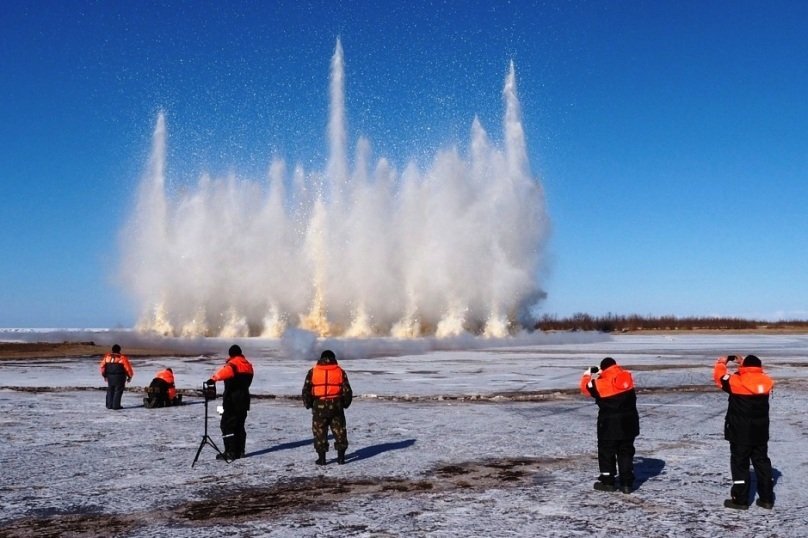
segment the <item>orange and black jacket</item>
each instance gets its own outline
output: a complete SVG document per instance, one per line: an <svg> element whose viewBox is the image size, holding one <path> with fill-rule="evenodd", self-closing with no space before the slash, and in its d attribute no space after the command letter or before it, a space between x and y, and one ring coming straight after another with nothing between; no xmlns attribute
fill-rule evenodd
<svg viewBox="0 0 808 538"><path fill-rule="evenodd" d="M617 365L613 365L603 370L596 378L587 372L581 377L580 388L582 393L594 397L599 409L597 423L597 434L599 440L623 440L632 439L639 435L639 417L636 405L636 393L631 373Z"/></svg>
<svg viewBox="0 0 808 538"><path fill-rule="evenodd" d="M167 390L167 396L169 400L173 400L176 397L177 393L175 386L175 379L173 373L167 369L165 369L155 374L154 380L160 380L166 384Z"/></svg>
<svg viewBox="0 0 808 538"><path fill-rule="evenodd" d="M343 408L348 408L352 401L352 390L346 373L336 362L328 363L319 362L307 373L302 392L303 401L306 408L311 408L315 400L331 401L338 404Z"/></svg>
<svg viewBox="0 0 808 538"><path fill-rule="evenodd" d="M131 378L135 375L127 356L117 353L107 353L101 360L99 364L100 372L103 378L118 376L126 376L127 378Z"/></svg>
<svg viewBox="0 0 808 538"><path fill-rule="evenodd" d="M717 386L729 394L727 410L724 429L725 439L731 442L746 445L755 445L767 443L769 437L769 397L774 384L773 380L765 373L761 367L750 367L740 366L734 375L728 372L726 363L720 360L714 366L713 378Z"/></svg>
<svg viewBox="0 0 808 538"><path fill-rule="evenodd" d="M248 411L250 407L250 395L249 388L252 382L254 373L253 366L243 355L229 358L226 364L215 373L211 378L214 381L224 381L224 389L222 397L223 401L223 407L226 412L244 412Z"/></svg>

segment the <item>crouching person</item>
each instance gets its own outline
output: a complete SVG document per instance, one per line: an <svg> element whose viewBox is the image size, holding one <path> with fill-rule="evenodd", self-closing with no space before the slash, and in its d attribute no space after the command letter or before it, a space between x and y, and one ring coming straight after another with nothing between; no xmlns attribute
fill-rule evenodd
<svg viewBox="0 0 808 538"><path fill-rule="evenodd" d="M325 455L329 447L327 436L329 426L335 438L334 445L337 451L337 464L345 464L345 453L348 446L347 427L344 410L349 407L352 401L352 390L346 373L338 364L334 353L330 350L325 350L313 368L308 371L302 391L303 401L306 409L312 409L312 428L315 449L318 455L316 465L326 465Z"/></svg>
<svg viewBox="0 0 808 538"><path fill-rule="evenodd" d="M174 375L172 368L167 368L156 373L150 384L146 389L147 396L143 399L145 408L152 408L165 407L179 405L182 403L182 396L177 394Z"/></svg>
<svg viewBox="0 0 808 538"><path fill-rule="evenodd" d="M619 468L619 488L624 493L630 493L634 486L633 458L635 453L634 440L639 434L639 417L636 405L636 394L631 373L617 365L613 358L607 357L601 361L600 367L591 367L584 372L580 382L581 393L594 397L599 409L597 423L598 458L600 472L599 481L594 484L594 489L602 491L613 491L617 490L616 477Z"/></svg>

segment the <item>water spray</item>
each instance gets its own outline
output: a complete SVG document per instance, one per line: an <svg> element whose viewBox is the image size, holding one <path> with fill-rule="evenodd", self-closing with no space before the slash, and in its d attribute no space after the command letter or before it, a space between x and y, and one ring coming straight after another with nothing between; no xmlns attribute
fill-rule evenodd
<svg viewBox="0 0 808 538"><path fill-rule="evenodd" d="M137 330L175 336L279 337L290 328L304 328L321 336L418 338L425 336L450 337L466 332L492 337L503 337L520 329L520 318L543 294L539 280L543 248L549 226L541 183L531 174L516 87L515 67L511 62L504 83L503 148L493 144L478 118L473 119L467 155L454 148L437 151L425 170L410 162L399 172L385 156L374 160L370 140L358 139L353 159L348 156L343 48L338 40L331 62L327 162L324 171L307 171L299 165L291 169L278 157L271 163L266 181L202 176L196 185L169 197L166 191L167 124L163 112L157 116L149 162L138 192L137 206L123 236L123 277L141 309Z"/></svg>

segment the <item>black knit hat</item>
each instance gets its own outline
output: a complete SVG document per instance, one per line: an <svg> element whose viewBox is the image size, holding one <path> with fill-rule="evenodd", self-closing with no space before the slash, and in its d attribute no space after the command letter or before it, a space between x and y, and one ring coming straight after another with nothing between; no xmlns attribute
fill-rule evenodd
<svg viewBox="0 0 808 538"><path fill-rule="evenodd" d="M762 365L761 360L757 356L753 355L747 355L743 361L742 366L749 367L761 367Z"/></svg>
<svg viewBox="0 0 808 538"><path fill-rule="evenodd" d="M604 370L609 367L616 365L616 361L612 358L610 357L606 357L601 361L600 366L600 370Z"/></svg>
<svg viewBox="0 0 808 538"><path fill-rule="evenodd" d="M327 349L322 352L320 358L318 362L321 364L336 364L336 357L333 351Z"/></svg>
<svg viewBox="0 0 808 538"><path fill-rule="evenodd" d="M121 349L120 345L116 344L114 345L113 345L111 349L112 353L120 353Z"/></svg>
<svg viewBox="0 0 808 538"><path fill-rule="evenodd" d="M243 354L241 349L240 346L233 344L229 349L229 356L232 357L240 356Z"/></svg>

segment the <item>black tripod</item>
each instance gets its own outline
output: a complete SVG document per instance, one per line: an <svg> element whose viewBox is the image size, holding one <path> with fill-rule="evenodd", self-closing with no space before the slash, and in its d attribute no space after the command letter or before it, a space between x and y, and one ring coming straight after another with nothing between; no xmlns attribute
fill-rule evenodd
<svg viewBox="0 0 808 538"><path fill-rule="evenodd" d="M195 457L192 463L192 468L193 468L198 459L203 448L206 444L210 446L229 463L230 462L220 450L212 439L208 434L208 401L216 398L215 384L206 382L203 386L203 390L205 410L204 433Z"/></svg>

